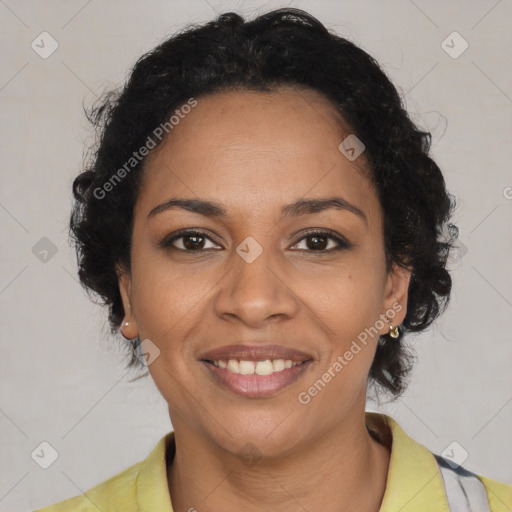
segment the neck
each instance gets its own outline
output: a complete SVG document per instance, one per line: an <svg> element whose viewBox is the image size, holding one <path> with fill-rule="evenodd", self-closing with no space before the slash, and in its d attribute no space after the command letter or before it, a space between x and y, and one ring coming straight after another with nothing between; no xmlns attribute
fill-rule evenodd
<svg viewBox="0 0 512 512"><path fill-rule="evenodd" d="M365 425L363 416L362 421L348 421L306 443L292 453L282 456L243 462L237 457L225 452L219 454L218 445L196 432L192 432L179 422L175 426L176 453L168 470L168 482L174 510L227 511L257 511L268 509L283 512L302 510L357 510L361 512L378 512L385 490L390 455L389 448L380 444L371 437Z"/></svg>

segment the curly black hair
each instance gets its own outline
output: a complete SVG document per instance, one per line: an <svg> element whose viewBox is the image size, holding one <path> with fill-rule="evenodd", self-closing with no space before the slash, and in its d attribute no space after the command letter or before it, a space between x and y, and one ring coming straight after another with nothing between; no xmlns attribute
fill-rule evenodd
<svg viewBox="0 0 512 512"><path fill-rule="evenodd" d="M238 13L228 12L201 26L189 25L138 59L123 87L106 93L85 113L98 134L97 143L89 149L84 169L73 181L74 203L70 220L70 236L77 254L79 279L86 290L98 297L109 310L108 318L112 334L118 333L124 314L118 283L117 264L129 270L133 213L146 159L142 150L150 139L155 147L160 141L154 140L160 126L170 129L169 117L194 98L224 90L237 89L270 92L281 86L309 88L322 93L337 109L354 134L364 143L366 161L383 210L386 262L388 270L394 265L412 269L407 311L397 340L386 335L380 337L368 382L398 398L405 389L412 358L402 339L406 333L424 331L447 306L452 284L446 265L450 249L458 235L458 227L447 223L455 206L454 197L448 193L439 167L430 157L431 134L418 128L409 117L396 89L373 57L351 42L335 34L307 12L299 9L283 8L266 13L246 22ZM144 367L135 354L140 340L136 337L129 346L131 358L126 368Z"/></svg>

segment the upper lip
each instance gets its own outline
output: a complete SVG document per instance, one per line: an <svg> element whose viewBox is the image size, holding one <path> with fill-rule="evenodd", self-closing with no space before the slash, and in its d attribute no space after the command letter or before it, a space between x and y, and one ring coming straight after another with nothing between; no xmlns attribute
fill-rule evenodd
<svg viewBox="0 0 512 512"><path fill-rule="evenodd" d="M239 345L228 345L217 348L204 353L200 357L201 360L211 361L226 360L232 359L236 360L259 361L274 359L279 359L290 360L293 362L303 362L312 359L312 356L299 350L279 345L272 344L266 345Z"/></svg>

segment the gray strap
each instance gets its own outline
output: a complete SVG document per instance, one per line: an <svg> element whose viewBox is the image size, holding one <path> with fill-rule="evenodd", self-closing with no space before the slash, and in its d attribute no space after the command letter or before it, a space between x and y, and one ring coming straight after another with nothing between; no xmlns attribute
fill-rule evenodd
<svg viewBox="0 0 512 512"><path fill-rule="evenodd" d="M442 475L450 509L450 512L490 512L487 494L483 482L479 479L477 475L460 466L455 467L449 462L441 456L434 454Z"/></svg>

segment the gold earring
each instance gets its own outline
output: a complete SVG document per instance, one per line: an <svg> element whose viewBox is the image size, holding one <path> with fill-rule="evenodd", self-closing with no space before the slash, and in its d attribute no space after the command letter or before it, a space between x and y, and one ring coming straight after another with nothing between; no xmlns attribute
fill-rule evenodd
<svg viewBox="0 0 512 512"><path fill-rule="evenodd" d="M392 327L394 326L390 325L389 330L389 335L393 338L398 338L399 336L399 331L398 326Z"/></svg>

